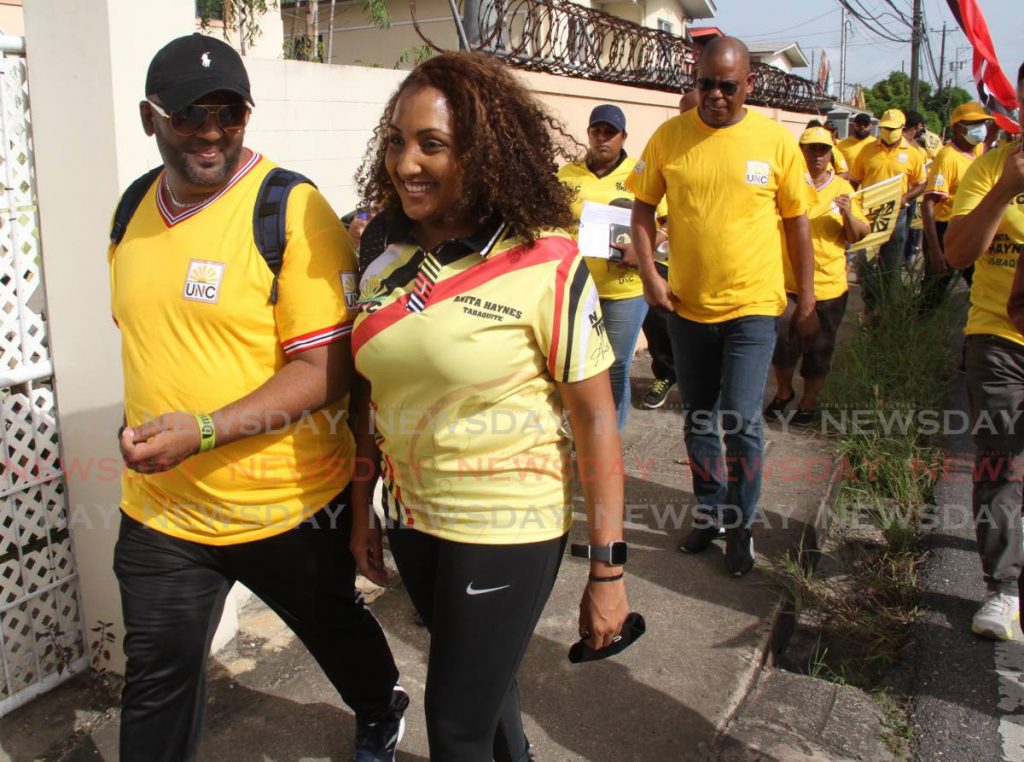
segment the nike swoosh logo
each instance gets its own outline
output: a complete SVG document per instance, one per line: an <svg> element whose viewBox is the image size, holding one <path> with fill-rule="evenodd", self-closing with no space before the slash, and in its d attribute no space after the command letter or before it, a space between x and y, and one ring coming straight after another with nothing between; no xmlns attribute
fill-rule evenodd
<svg viewBox="0 0 1024 762"><path fill-rule="evenodd" d="M512 587L508 584L502 586L490 588L477 589L473 587L473 583L471 582L467 585L466 592L469 595L478 595L497 591Z"/></svg>

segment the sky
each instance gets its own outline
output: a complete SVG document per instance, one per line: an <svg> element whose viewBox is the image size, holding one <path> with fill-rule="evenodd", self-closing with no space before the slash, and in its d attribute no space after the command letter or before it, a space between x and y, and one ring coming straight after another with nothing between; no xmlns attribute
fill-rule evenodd
<svg viewBox="0 0 1024 762"><path fill-rule="evenodd" d="M779 42L798 42L808 61L814 53L816 67L823 48L831 62L833 90L838 92L840 47L840 6L837 0L714 0L717 10L716 18L696 21L694 26L713 25L750 43ZM870 85L903 66L910 72L910 44L885 41L847 14L853 33L848 33L846 82ZM974 96L976 91L970 71L971 49L949 10L946 0L921 0L936 68L939 61L943 21L947 24L946 47L946 78L949 83L962 85ZM1012 82L1024 57L1024 3L1007 0L977 0L988 23L1001 67ZM888 0L859 0L861 6L876 16L892 11ZM894 36L909 39L910 27L884 16L884 27ZM890 0L910 17L913 0ZM928 63L922 60L922 76L926 81L935 82ZM796 74L815 79L810 68L794 70ZM959 71L950 71L950 63L959 59L963 63ZM857 9L858 3L851 0L850 5Z"/></svg>

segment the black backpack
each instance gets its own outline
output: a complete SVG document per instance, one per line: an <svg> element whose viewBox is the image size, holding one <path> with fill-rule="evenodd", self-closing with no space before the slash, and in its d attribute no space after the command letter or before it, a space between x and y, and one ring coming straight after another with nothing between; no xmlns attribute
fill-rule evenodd
<svg viewBox="0 0 1024 762"><path fill-rule="evenodd" d="M286 211L288 195L295 186L305 183L315 186L308 178L294 171L276 167L267 174L259 188L253 214L254 239L258 250L273 274L273 283L269 297L272 304L277 302L277 280L282 264L286 240ZM133 181L122 195L115 211L109 239L115 246L120 243L131 219L146 193L162 172L163 166L155 168Z"/></svg>

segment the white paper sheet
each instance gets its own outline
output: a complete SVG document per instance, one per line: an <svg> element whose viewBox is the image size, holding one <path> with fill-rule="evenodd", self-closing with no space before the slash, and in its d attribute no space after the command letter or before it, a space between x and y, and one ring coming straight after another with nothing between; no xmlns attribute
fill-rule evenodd
<svg viewBox="0 0 1024 762"><path fill-rule="evenodd" d="M622 243L628 242L631 213L630 209L585 201L581 215L578 232L578 245L582 254L591 257L608 259L610 252L610 244L613 240ZM624 241L621 236L627 236Z"/></svg>

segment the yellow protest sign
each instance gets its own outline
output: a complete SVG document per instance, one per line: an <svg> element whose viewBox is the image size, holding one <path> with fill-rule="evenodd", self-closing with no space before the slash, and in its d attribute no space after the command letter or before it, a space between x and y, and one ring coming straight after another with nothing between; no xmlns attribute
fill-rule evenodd
<svg viewBox="0 0 1024 762"><path fill-rule="evenodd" d="M888 241L892 234L900 208L900 203L902 196L902 176L898 175L857 191L852 196L861 196L861 202L870 226L870 230L867 236L851 246L851 251L882 245Z"/></svg>

